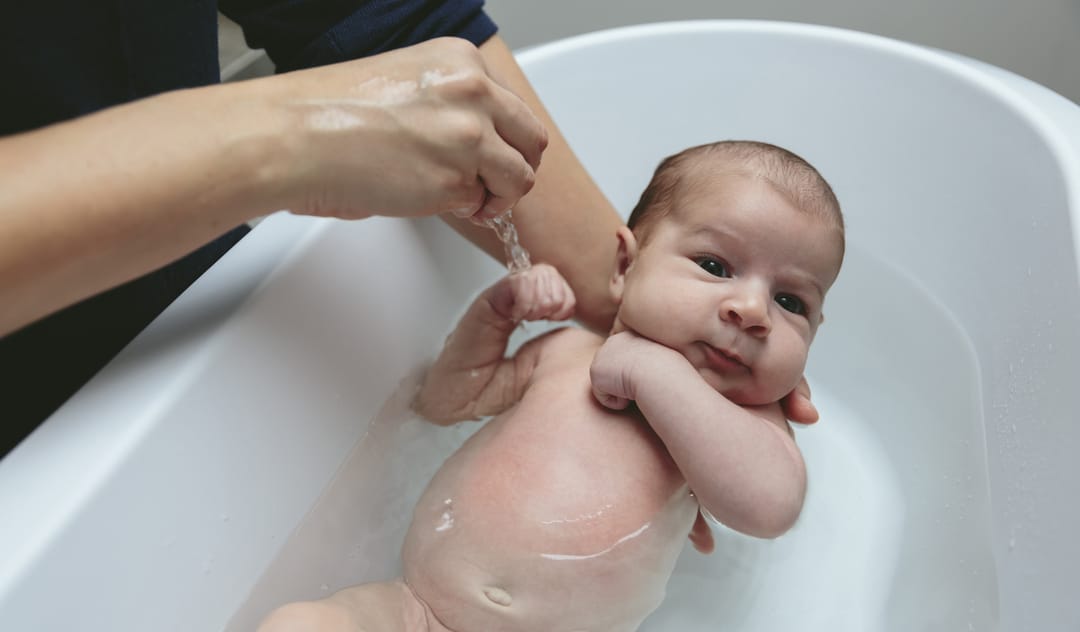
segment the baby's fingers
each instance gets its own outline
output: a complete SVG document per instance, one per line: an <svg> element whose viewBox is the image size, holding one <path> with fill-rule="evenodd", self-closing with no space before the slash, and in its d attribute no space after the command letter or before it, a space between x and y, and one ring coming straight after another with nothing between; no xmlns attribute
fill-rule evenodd
<svg viewBox="0 0 1080 632"><path fill-rule="evenodd" d="M564 320L572 316L576 303L573 291L557 271L551 266L544 264L538 264L532 268L515 276L518 300L515 306L515 315L522 320Z"/></svg>
<svg viewBox="0 0 1080 632"><path fill-rule="evenodd" d="M572 289L563 277L552 269L554 273L548 276L550 306L546 318L555 321L565 320L573 316L576 304L576 298Z"/></svg>
<svg viewBox="0 0 1080 632"><path fill-rule="evenodd" d="M623 410L630 404L628 399L609 394L594 387L593 392L594 396L599 403L605 407L614 410Z"/></svg>

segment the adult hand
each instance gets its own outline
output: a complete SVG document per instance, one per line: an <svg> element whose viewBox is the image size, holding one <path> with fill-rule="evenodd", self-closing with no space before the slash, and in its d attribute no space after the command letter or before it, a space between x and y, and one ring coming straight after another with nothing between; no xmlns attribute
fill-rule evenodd
<svg viewBox="0 0 1080 632"><path fill-rule="evenodd" d="M810 388L804 376L792 391L780 401L785 415L790 421L806 425L813 424L819 420L818 411L811 401L811 395Z"/></svg>
<svg viewBox="0 0 1080 632"><path fill-rule="evenodd" d="M298 213L353 218L372 215L413 216L447 213L479 219L500 215L531 189L547 139L546 130L521 99L492 79L476 47L462 39L442 38L374 57L263 79L277 110L286 114L290 136L285 146L289 156L283 176L290 210Z"/></svg>
<svg viewBox="0 0 1080 632"><path fill-rule="evenodd" d="M547 140L546 131L521 100L492 80L476 48L463 40L442 39L363 60L248 81L169 92L26 133L0 138L0 277L0 336L66 305L160 267L248 219L284 208L303 213L359 218L375 214L410 216L450 212L469 216L484 208L484 216L502 213L530 188Z"/></svg>

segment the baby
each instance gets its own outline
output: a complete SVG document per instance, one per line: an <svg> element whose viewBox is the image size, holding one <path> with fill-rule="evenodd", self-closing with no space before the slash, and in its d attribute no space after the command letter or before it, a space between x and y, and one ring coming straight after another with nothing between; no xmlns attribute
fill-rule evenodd
<svg viewBox="0 0 1080 632"><path fill-rule="evenodd" d="M632 632L659 604L686 535L705 553L714 546L702 510L736 531L771 538L788 531L801 511L807 482L803 460L778 401L800 382L810 345L821 322L824 296L838 274L845 249L842 216L832 189L813 167L785 149L757 142L727 141L691 148L663 161L624 228L620 229L610 289L619 311L607 338L578 328L560 328L525 343L513 357L504 357L508 340L520 320L567 320L574 312L574 293L554 268L542 264L499 280L474 301L429 371L415 404L418 412L438 424L495 416L443 464L419 501L403 547L404 580L352 587L319 602L292 604L276 610L263 624L262 631L467 632Z"/></svg>

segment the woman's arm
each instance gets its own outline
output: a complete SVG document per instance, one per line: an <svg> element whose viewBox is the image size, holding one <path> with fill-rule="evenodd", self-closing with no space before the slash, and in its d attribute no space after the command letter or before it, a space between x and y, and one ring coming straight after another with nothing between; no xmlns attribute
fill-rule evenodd
<svg viewBox="0 0 1080 632"><path fill-rule="evenodd" d="M46 128L0 139L0 335L67 305L162 266L250 218L284 208L303 213L358 218L374 214L408 216L453 212L471 216L489 196L512 203L529 190L547 138L543 127L522 102L490 77L476 48L464 40L445 38L365 59L249 81L167 93Z"/></svg>
<svg viewBox="0 0 1080 632"><path fill-rule="evenodd" d="M577 296L577 319L595 331L606 333L610 328L616 308L607 289L616 251L616 231L624 222L578 160L548 113L504 42L496 35L479 47L491 74L517 94L540 119L547 129L549 142L532 191L520 200L513 210L513 219L523 246L528 249L534 261L551 263L564 274ZM503 257L502 246L492 231L461 220L450 220L453 227L500 261Z"/></svg>

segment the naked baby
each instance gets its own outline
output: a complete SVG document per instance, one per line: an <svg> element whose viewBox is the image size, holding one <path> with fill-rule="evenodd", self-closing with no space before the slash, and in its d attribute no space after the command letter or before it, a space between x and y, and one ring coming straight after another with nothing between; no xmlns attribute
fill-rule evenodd
<svg viewBox="0 0 1080 632"><path fill-rule="evenodd" d="M713 545L703 510L731 528L758 537L775 537L790 529L800 513L806 489L805 466L779 402L802 378L810 345L821 322L824 297L839 272L844 250L843 221L832 189L813 167L790 152L761 142L727 141L688 149L662 162L618 239L610 289L619 311L607 337L569 326L534 338L508 358L506 344L519 321L570 319L574 309L573 292L555 269L543 264L501 279L475 299L430 369L416 401L416 411L440 425L492 416L437 472L418 503L403 548L404 576L402 580L356 586L317 602L290 604L272 613L261 630L400 632L633 632L664 598L665 586L687 537L703 552Z"/></svg>

